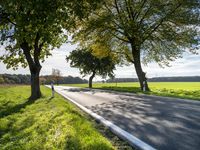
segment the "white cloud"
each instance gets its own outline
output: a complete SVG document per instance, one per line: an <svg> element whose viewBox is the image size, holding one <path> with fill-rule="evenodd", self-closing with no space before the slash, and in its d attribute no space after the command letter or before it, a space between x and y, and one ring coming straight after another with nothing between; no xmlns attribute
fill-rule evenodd
<svg viewBox="0 0 200 150"><path fill-rule="evenodd" d="M187 76L200 75L200 66L199 68L200 60L200 55L193 55L186 53L188 54L184 54L184 57L175 61L171 63L171 67L160 68L157 64L153 63L152 63L147 66L143 66L143 70L146 72L148 77L163 76ZM43 66L41 72L42 75L46 75L51 74L52 68L60 69L63 75L64 76L70 75L74 76L78 76L81 77L77 68L71 68L69 64L70 63L67 63L65 59L69 52L76 48L76 45L64 44L58 49L54 49L56 50L52 51L52 56L46 59L46 61L41 65ZM115 70L116 77L119 78L129 78L136 77L136 75L135 70L133 65L129 66L117 67L117 70ZM17 74L29 74L29 72L28 68L24 69L22 68L17 69L19 70L14 71L11 69L6 69L5 65L1 62L0 63L0 74L4 73ZM96 80L100 80L101 78L96 76ZM2 49L0 53L2 54Z"/></svg>

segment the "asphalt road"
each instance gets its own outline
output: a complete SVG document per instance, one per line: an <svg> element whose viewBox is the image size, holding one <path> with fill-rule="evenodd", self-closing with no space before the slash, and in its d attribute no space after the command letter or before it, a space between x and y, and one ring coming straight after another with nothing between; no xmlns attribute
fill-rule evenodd
<svg viewBox="0 0 200 150"><path fill-rule="evenodd" d="M84 106L118 126L150 145L157 149L164 150L200 150L200 101L189 101L172 98L157 97L151 96L138 95L127 93L113 92L109 91L97 90L84 89L71 87L59 86L55 86L55 90L61 91L66 95L74 100L80 104Z"/></svg>

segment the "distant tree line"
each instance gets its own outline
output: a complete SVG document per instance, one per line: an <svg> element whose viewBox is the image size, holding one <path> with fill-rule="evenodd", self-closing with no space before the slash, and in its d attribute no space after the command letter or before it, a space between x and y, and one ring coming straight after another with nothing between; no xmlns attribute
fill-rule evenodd
<svg viewBox="0 0 200 150"><path fill-rule="evenodd" d="M109 83L116 82L138 82L138 79L136 78L112 78L114 79L109 79L105 81Z"/></svg>
<svg viewBox="0 0 200 150"><path fill-rule="evenodd" d="M43 84L49 84L53 81L54 83L63 84L70 84L83 83L87 83L88 81L84 79L82 79L79 77L65 76L67 77L60 77L58 81L54 79L56 78L51 75L48 75L44 76L40 76L40 83ZM30 75L14 74L0 74L0 84L30 84L31 77Z"/></svg>
<svg viewBox="0 0 200 150"><path fill-rule="evenodd" d="M178 76L176 77L160 77L148 78L148 81L151 82L200 82L200 76ZM136 78L116 78L112 79L109 79L105 82L138 82L138 79Z"/></svg>
<svg viewBox="0 0 200 150"><path fill-rule="evenodd" d="M55 76L48 75L46 76L41 76L40 79L41 84L51 84L49 83L54 82L54 84L76 84L83 83L87 83L89 82L85 79L81 79L80 77L76 77L70 76L62 77L62 76L58 78L53 77Z"/></svg>
<svg viewBox="0 0 200 150"><path fill-rule="evenodd" d="M79 77L74 77L70 76L62 77L62 76L57 80L54 76L50 75L45 75L47 76L40 76L40 83L43 84L49 84L52 82L54 82L54 84L73 84L88 83L88 80L84 79L82 79ZM30 84L30 80L31 76L30 75L14 74L0 74L0 84ZM148 78L148 81L151 82L200 82L200 76L178 76L176 77L160 77ZM109 83L114 82L138 82L138 79L136 78L115 78L113 79L109 79L105 81Z"/></svg>
<svg viewBox="0 0 200 150"><path fill-rule="evenodd" d="M180 77L160 77L150 78L149 81L152 82L200 82L200 76L192 76L188 77L184 76L186 77L182 76L178 76Z"/></svg>
<svg viewBox="0 0 200 150"><path fill-rule="evenodd" d="M0 84L30 84L30 77L32 76L28 75L16 74L0 74Z"/></svg>

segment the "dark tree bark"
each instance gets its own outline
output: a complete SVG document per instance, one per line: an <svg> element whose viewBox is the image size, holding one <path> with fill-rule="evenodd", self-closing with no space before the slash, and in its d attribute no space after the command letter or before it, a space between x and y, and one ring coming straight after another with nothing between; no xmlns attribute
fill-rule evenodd
<svg viewBox="0 0 200 150"><path fill-rule="evenodd" d="M89 79L89 88L92 88L92 81L94 77L96 72L94 70L93 72Z"/></svg>
<svg viewBox="0 0 200 150"><path fill-rule="evenodd" d="M150 91L149 87L148 86L146 75L146 74L147 73L143 72L141 64L140 55L140 49L135 46L133 45L135 44L131 44L132 48L132 53L134 60L134 62L133 62L136 72L137 75L139 80L141 90L143 90L144 86L145 87L145 91Z"/></svg>
<svg viewBox="0 0 200 150"><path fill-rule="evenodd" d="M34 101L39 98L41 97L40 85L39 80L39 76L41 68L42 68L39 61L40 52L42 48L43 44L39 44L39 34L37 34L34 45L33 49L34 51L33 57L32 57L30 52L31 50L31 48L25 40L24 41L21 45L23 52L28 63L29 68L31 75L31 96L29 98L30 101Z"/></svg>
<svg viewBox="0 0 200 150"><path fill-rule="evenodd" d="M35 100L41 97L40 85L39 80L39 76L41 68L41 66L34 66L34 70L31 70L31 95L29 99L31 100Z"/></svg>

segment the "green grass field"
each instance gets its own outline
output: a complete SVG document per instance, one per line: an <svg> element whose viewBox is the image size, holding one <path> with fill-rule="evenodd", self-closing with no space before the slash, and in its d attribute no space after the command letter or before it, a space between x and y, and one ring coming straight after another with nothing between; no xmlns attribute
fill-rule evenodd
<svg viewBox="0 0 200 150"><path fill-rule="evenodd" d="M42 87L43 98L42 98L31 104L27 102L27 98L30 93L30 88L26 86L21 86L11 87L5 86L7 87L0 87L0 150L42 150L46 149L51 150L65 150L63 149L72 150L107 150L116 149L107 138L104 137L95 127L95 122L90 118L73 105L69 103L56 93L56 98L50 99L51 91L45 87Z"/></svg>
<svg viewBox="0 0 200 150"><path fill-rule="evenodd" d="M189 99L200 100L200 82L149 82L149 86L151 90L151 92L145 92L144 94L156 95L161 96L165 96L181 98ZM139 87L139 83L137 82L127 82L125 83L94 83L93 86L95 88L105 89L119 91L125 92L142 93ZM87 84L67 84L67 86L85 87L89 87L88 86Z"/></svg>

